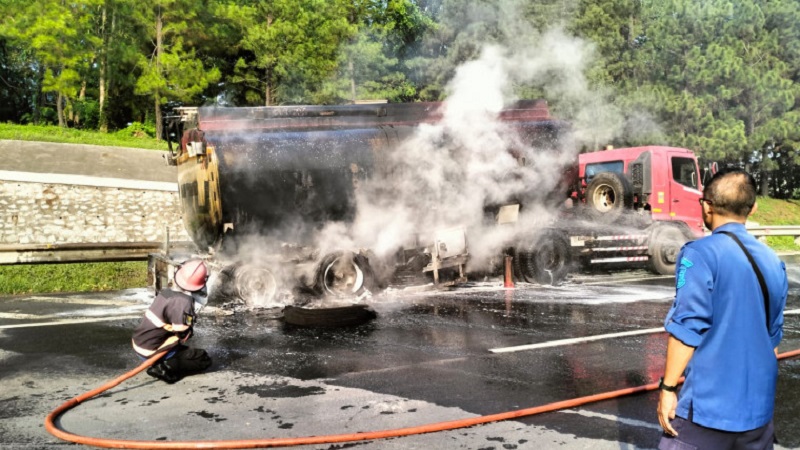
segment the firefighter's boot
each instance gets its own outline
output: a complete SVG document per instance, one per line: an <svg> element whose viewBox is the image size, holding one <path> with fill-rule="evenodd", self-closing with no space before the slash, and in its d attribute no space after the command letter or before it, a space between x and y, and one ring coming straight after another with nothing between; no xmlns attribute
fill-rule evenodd
<svg viewBox="0 0 800 450"><path fill-rule="evenodd" d="M174 383L178 381L182 378L178 373L170 368L168 361L161 360L146 370L147 374L151 376L159 379L169 384Z"/></svg>

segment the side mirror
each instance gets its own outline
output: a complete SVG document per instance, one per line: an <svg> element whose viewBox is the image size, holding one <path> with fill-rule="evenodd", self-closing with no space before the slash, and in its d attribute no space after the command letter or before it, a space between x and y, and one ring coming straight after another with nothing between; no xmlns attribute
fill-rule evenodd
<svg viewBox="0 0 800 450"><path fill-rule="evenodd" d="M719 167L717 162L710 162L703 168L702 185L707 185L711 178L719 171Z"/></svg>

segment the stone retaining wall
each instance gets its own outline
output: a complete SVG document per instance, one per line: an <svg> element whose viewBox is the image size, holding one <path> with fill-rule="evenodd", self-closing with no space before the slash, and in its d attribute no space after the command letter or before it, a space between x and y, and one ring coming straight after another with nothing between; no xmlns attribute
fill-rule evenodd
<svg viewBox="0 0 800 450"><path fill-rule="evenodd" d="M162 242L168 227L171 241L186 241L190 240L183 227L177 191L164 189L138 189L122 183L117 187L108 182L98 183L105 185L71 184L6 180L0 180L0 244L40 244L118 242L135 242L139 241Z"/></svg>

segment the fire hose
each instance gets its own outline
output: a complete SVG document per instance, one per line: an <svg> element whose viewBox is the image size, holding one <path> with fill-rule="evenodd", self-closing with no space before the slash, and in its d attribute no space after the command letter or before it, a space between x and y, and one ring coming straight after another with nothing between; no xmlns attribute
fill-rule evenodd
<svg viewBox="0 0 800 450"><path fill-rule="evenodd" d="M432 423L409 427L347 434L341 434L287 438L276 438L232 440L186 441L146 441L111 439L76 435L60 429L55 423L59 416L83 402L92 398L118 385L128 379L145 370L161 358L170 349L165 349L143 362L140 366L101 386L69 400L52 411L45 419L45 429L57 438L75 443L105 448L150 449L241 449L262 448L317 444L327 444L381 439L414 435L453 430L494 422L546 413L658 389L658 383L654 383L565 400L529 408L457 420ZM800 355L800 349L783 353L777 355L778 361ZM684 382L682 377L679 383Z"/></svg>

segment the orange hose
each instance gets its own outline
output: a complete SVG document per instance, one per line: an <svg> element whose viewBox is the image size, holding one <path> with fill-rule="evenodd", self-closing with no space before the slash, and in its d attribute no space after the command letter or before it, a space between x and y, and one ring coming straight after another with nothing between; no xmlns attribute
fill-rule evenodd
<svg viewBox="0 0 800 450"><path fill-rule="evenodd" d="M72 399L59 406L48 415L45 421L45 427L48 432L63 440L86 445L108 448L149 449L241 449L279 447L314 444L322 444L361 441L406 436L458 429L493 422L528 416L580 406L586 404L658 389L658 383L654 383L566 400L535 407L490 415L403 428L347 434L285 438L250 439L246 440L182 441L145 441L110 439L75 435L59 429L54 422L62 414L80 403L114 387L144 370L158 360L167 350L155 355L136 368L100 387ZM779 360L800 355L800 349L778 355Z"/></svg>

